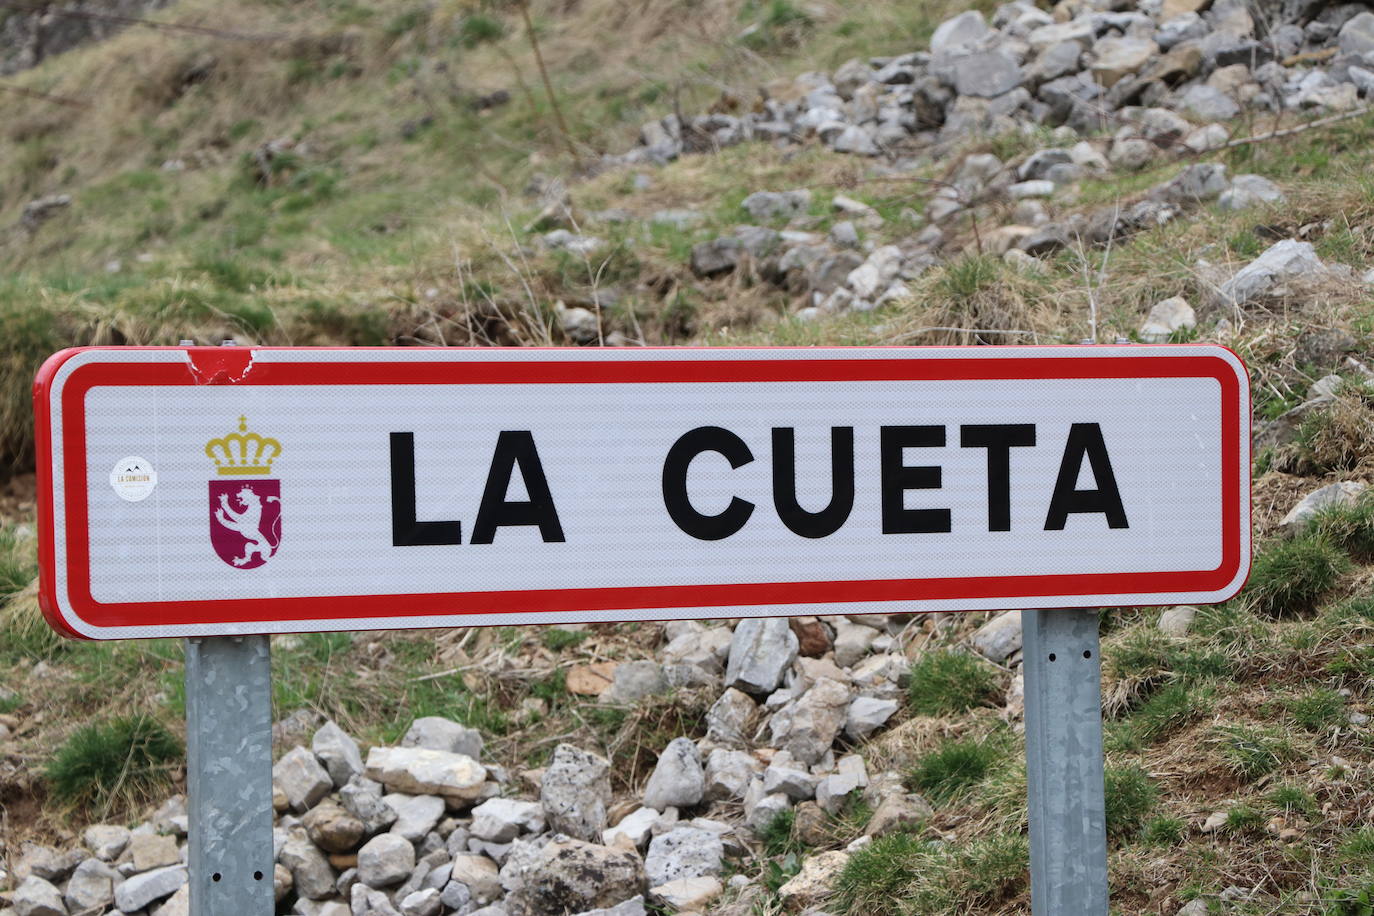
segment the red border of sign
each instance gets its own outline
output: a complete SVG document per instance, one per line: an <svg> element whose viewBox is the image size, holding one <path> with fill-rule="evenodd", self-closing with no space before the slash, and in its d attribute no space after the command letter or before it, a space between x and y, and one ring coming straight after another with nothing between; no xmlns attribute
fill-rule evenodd
<svg viewBox="0 0 1374 916"><path fill-rule="evenodd" d="M700 350L687 359L522 359L518 360L254 362L249 379L237 380L255 353L279 349L346 354L357 350L329 348L241 348L85 348L62 351L45 362L35 381L40 540L40 605L53 628L79 639L59 610L54 580L53 476L50 395L59 370L74 355L94 350L189 349L192 363L94 362L74 370L61 389L62 402L69 604L81 621L96 627L175 627L263 623L263 633L279 623L373 618L516 614L896 601L1008 600L1051 596L1216 592L1236 582L1249 556L1242 556L1241 493L1249 488L1249 468L1241 462L1241 383L1234 365L1215 355L1134 355L1124 359L1087 355L1081 348L1063 347L1061 357L1005 355L1014 348L998 348L995 358L935 357L912 359L854 358L704 359ZM500 591L392 595L101 604L89 592L84 396L92 387L217 384L266 385L448 384L453 385L837 381L1102 379L1213 377L1220 384L1222 403L1222 562L1211 570L986 577Z"/></svg>

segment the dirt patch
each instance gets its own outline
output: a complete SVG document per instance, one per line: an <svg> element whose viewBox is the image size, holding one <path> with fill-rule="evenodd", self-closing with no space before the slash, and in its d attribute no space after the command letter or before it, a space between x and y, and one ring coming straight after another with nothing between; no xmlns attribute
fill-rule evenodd
<svg viewBox="0 0 1374 916"><path fill-rule="evenodd" d="M13 524L30 523L34 520L36 513L36 475L32 473L19 474L0 484L0 523L9 523Z"/></svg>

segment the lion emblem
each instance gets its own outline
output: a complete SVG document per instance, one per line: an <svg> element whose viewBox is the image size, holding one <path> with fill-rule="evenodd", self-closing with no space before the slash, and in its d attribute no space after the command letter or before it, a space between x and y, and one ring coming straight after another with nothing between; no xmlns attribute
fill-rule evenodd
<svg viewBox="0 0 1374 916"><path fill-rule="evenodd" d="M276 495L269 495L264 498L250 485L244 484L236 492L218 492L218 506L211 515L218 525L242 539L241 556L222 556L236 567L251 568L262 565L275 554L281 539L280 498ZM222 531L211 532L221 536L216 541L227 540Z"/></svg>

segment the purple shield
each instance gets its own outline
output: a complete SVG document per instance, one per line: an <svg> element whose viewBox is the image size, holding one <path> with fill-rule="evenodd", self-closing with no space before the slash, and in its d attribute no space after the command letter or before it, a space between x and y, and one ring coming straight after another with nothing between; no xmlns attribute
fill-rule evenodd
<svg viewBox="0 0 1374 916"><path fill-rule="evenodd" d="M280 481L273 479L217 479L209 481L210 535L217 555L228 564L240 569L252 569L263 565L277 552L281 537Z"/></svg>

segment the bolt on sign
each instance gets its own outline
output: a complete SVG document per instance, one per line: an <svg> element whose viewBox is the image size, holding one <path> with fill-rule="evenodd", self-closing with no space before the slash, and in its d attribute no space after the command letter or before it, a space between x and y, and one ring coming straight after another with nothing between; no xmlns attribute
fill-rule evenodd
<svg viewBox="0 0 1374 916"><path fill-rule="evenodd" d="M70 636L95 639L809 613L840 609L923 611L1219 602L1238 592L1249 566L1249 401L1246 368L1219 346L1122 346L1105 347L547 350L532 349L94 348L63 351L44 364L35 386L40 461L42 603L51 625Z"/></svg>

